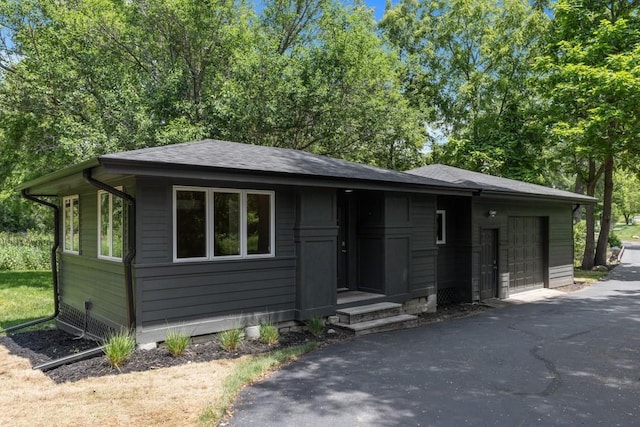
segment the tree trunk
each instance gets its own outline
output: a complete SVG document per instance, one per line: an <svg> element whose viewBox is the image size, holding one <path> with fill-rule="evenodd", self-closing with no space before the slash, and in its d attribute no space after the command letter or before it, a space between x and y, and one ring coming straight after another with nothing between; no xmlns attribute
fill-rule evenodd
<svg viewBox="0 0 640 427"><path fill-rule="evenodd" d="M595 206L591 204L586 206L586 212L585 216L586 224L586 234L585 247L582 260L581 269L586 270L591 270L594 265L594 259L595 243L594 239L595 227L595 223L594 212Z"/></svg>
<svg viewBox="0 0 640 427"><path fill-rule="evenodd" d="M595 255L595 265L607 266L607 255L608 243L611 227L612 204L613 190L613 174L614 162L613 155L609 155L605 161L604 180L604 191L603 208L601 220L600 234L599 235Z"/></svg>
<svg viewBox="0 0 640 427"><path fill-rule="evenodd" d="M591 270L594 265L594 260L595 242L594 238L595 228L595 206L592 204L587 204L585 217L586 223L585 247L582 260L581 269L586 270ZM597 182L599 178L598 174L596 172L595 160L589 160L589 171L588 182L586 182L588 196L594 196Z"/></svg>
<svg viewBox="0 0 640 427"><path fill-rule="evenodd" d="M584 194L584 183L581 175L576 173L576 179L575 183L574 192L578 194ZM573 214L573 223L576 224L581 221L582 217L583 205L578 205Z"/></svg>

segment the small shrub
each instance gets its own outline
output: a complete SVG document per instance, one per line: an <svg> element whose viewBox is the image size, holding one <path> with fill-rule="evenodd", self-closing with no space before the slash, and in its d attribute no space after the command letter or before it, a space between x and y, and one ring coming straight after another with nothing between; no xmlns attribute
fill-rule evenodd
<svg viewBox="0 0 640 427"><path fill-rule="evenodd" d="M270 346L276 344L279 339L279 332L277 327L272 324L260 324L260 341Z"/></svg>
<svg viewBox="0 0 640 427"><path fill-rule="evenodd" d="M32 232L14 233L0 232L0 270L46 270L50 268L50 250L52 243L52 236L44 233Z"/></svg>
<svg viewBox="0 0 640 427"><path fill-rule="evenodd" d="M111 335L104 341L104 352L107 359L113 367L117 368L121 367L132 354L135 349L135 338L130 330L122 330Z"/></svg>
<svg viewBox="0 0 640 427"><path fill-rule="evenodd" d="M174 356L179 356L183 354L186 350L191 341L190 337L187 333L179 331L173 330L168 330L166 337L165 344L169 352Z"/></svg>
<svg viewBox="0 0 640 427"><path fill-rule="evenodd" d="M322 318L318 317L313 317L306 322L306 325L308 329L313 335L317 337L321 335L323 333L324 329L324 322Z"/></svg>
<svg viewBox="0 0 640 427"><path fill-rule="evenodd" d="M622 245L622 244L621 240L614 234L612 232L608 239L608 243L610 248L616 247L620 248Z"/></svg>
<svg viewBox="0 0 640 427"><path fill-rule="evenodd" d="M236 349L239 344L244 338L244 332L242 328L233 329L221 332L218 335L218 339L220 346L224 349L228 351L232 351Z"/></svg>

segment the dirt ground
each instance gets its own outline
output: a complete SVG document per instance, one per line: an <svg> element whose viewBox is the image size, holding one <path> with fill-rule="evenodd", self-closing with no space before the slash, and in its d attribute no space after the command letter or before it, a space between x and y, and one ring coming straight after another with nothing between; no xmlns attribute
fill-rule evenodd
<svg viewBox="0 0 640 427"><path fill-rule="evenodd" d="M234 359L224 359L119 375L112 375L96 378L88 378L71 383L57 384L45 374L33 369L28 359L10 354L4 346L0 347L0 426L87 426L91 425L110 426L195 425L197 418L206 407L220 398L223 381L246 356Z"/></svg>

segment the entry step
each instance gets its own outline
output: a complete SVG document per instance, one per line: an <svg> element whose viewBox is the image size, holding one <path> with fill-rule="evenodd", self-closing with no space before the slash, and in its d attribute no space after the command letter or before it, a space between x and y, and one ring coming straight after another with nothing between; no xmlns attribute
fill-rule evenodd
<svg viewBox="0 0 640 427"><path fill-rule="evenodd" d="M402 313L402 305L400 304L388 302L381 302L362 306L340 309L336 313L341 324L353 324L370 321L387 317L394 316Z"/></svg>
<svg viewBox="0 0 640 427"><path fill-rule="evenodd" d="M390 331L409 328L417 326L419 319L415 316L403 313L388 317L380 318L372 320L349 324L339 322L332 325L357 336L374 333Z"/></svg>

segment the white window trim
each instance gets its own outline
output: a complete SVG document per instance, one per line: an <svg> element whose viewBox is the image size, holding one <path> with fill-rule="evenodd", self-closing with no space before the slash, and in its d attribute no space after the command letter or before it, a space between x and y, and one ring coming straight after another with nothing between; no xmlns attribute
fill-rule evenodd
<svg viewBox="0 0 640 427"><path fill-rule="evenodd" d="M112 256L113 250L113 200L115 196L113 194L103 190L98 190L97 195L98 222L97 233L98 236L97 257L103 260L122 262L122 257L116 257ZM101 195L104 194L109 194L109 224L108 231L109 255L101 255L102 241L102 224ZM123 240L122 245L122 249L124 252L124 200L123 203L123 211L122 224L121 224L123 231L122 236ZM115 187L116 190L123 191L123 187Z"/></svg>
<svg viewBox="0 0 640 427"><path fill-rule="evenodd" d="M210 205L210 193L209 188L203 187L173 186L172 206L173 224L173 258L174 262L186 262L209 261L209 253L211 253L210 242L212 241L211 234L211 227L208 225L213 221ZM206 256L204 257L178 258L177 251L177 191L197 191L205 193L205 203L206 207L205 211L206 219Z"/></svg>
<svg viewBox="0 0 640 427"><path fill-rule="evenodd" d="M446 210L436 210L436 244L446 244ZM442 216L442 239L438 239L437 232L437 218L438 214Z"/></svg>
<svg viewBox="0 0 640 427"><path fill-rule="evenodd" d="M242 190L219 188L210 188L210 203L208 206L207 212L210 216L210 220L207 224L207 235L212 237L208 239L209 252L208 254L210 259L217 260L226 260L241 259L245 257L246 251L246 239L244 235L246 216L246 194ZM215 193L238 194L239 196L239 225L240 255L225 255L215 256L215 233L212 225L215 224Z"/></svg>
<svg viewBox="0 0 640 427"><path fill-rule="evenodd" d="M245 258L251 259L256 258L266 258L275 257L275 191L255 190L243 190L242 202L244 205L241 216L242 232L242 241L243 247L242 252ZM247 225L247 211L246 207L247 201L247 194L253 194L266 195L270 196L270 253L268 254L248 254L246 229Z"/></svg>
<svg viewBox="0 0 640 427"><path fill-rule="evenodd" d="M63 197L62 201L63 211L63 252L66 253L78 255L79 253L79 247L71 249L67 248L67 232L70 236L70 240L73 246L74 239L73 226L73 219L71 224L67 224L66 202L69 201L71 202L71 213L73 216L73 210L74 202L78 209L78 223L80 226L80 222L79 218L80 214L79 205L79 195L74 195ZM79 229L78 231L78 237L80 234ZM78 240L78 247L79 245L79 238Z"/></svg>
<svg viewBox="0 0 640 427"><path fill-rule="evenodd" d="M206 261L219 261L248 259L271 258L276 257L275 244L275 206L276 200L274 191L264 190L243 189L212 187L182 186L173 186L173 204L172 208L173 222L173 261L176 263ZM207 225L206 230L207 246L206 244L207 253L205 257L183 258L177 258L177 211L176 207L177 191L202 191L206 192L206 215ZM214 221L214 194L217 193L234 193L240 195L240 231L240 255L236 255L214 256L214 233L213 229ZM247 194L255 194L268 195L270 198L270 253L266 254L248 254L246 230L247 230Z"/></svg>

